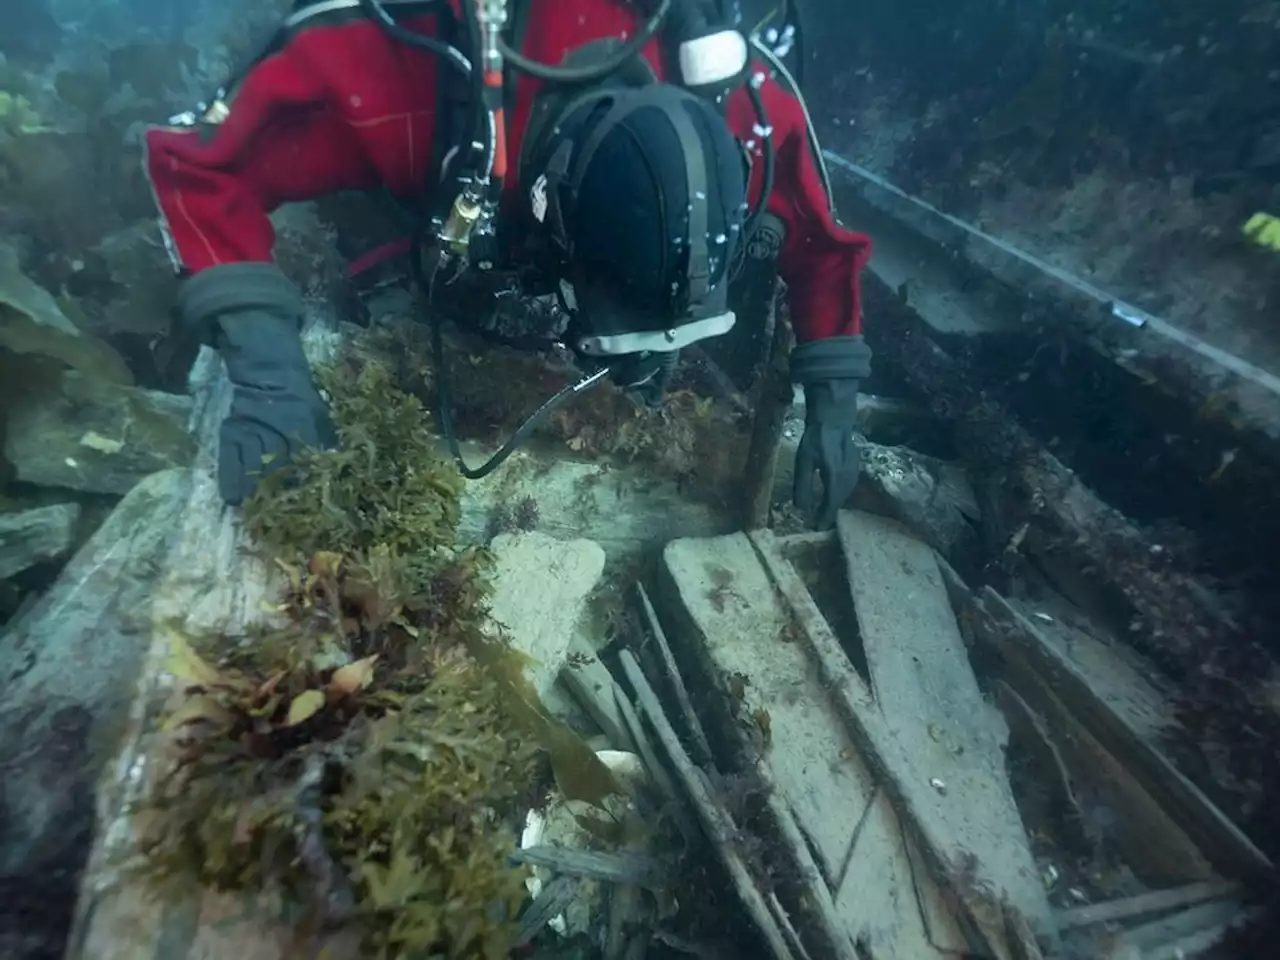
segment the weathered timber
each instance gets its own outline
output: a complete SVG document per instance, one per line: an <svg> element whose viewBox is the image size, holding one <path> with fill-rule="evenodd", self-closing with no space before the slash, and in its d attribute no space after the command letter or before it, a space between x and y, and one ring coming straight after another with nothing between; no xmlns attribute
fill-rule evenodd
<svg viewBox="0 0 1280 960"><path fill-rule="evenodd" d="M1244 890L1238 882L1222 880L1211 880L1169 888L1122 899L1064 909L1057 912L1059 925L1064 929L1086 927L1100 924L1139 919L1148 916L1191 906L1210 900L1238 897Z"/></svg>
<svg viewBox="0 0 1280 960"><path fill-rule="evenodd" d="M579 635L572 639L569 646L569 658L559 673L559 682L600 729L611 746L636 753L638 745L634 743L618 702L617 684L609 670L600 660L585 638Z"/></svg>
<svg viewBox="0 0 1280 960"><path fill-rule="evenodd" d="M658 596L679 649L697 661L705 720L737 754L736 767L772 786L808 843L835 910L849 937L876 955L927 957L971 950L980 943L963 935L948 893L941 892L924 858L911 859L914 830L905 829L891 794L880 783L837 703L840 682L832 683L805 644L797 641L796 619L743 534L720 538L676 541L664 552ZM778 548L792 555L832 543L830 534L782 538ZM773 811L785 835L788 818L775 807ZM836 651L851 676L857 673L841 651Z"/></svg>
<svg viewBox="0 0 1280 960"><path fill-rule="evenodd" d="M665 673L674 693L685 724L698 751L695 761L704 764L711 761L713 753L694 708L687 688L675 660L673 652L647 592L642 584L637 583L638 598L650 636L658 647Z"/></svg>
<svg viewBox="0 0 1280 960"><path fill-rule="evenodd" d="M657 889L669 881L668 865L658 858L634 852L612 853L574 849L557 846L536 846L519 850L512 854L513 862L548 868L557 874Z"/></svg>
<svg viewBox="0 0 1280 960"><path fill-rule="evenodd" d="M1057 819L1062 824L1061 845L1081 857L1089 857L1097 851L1092 837L1085 827L1085 813L1078 796L1075 780L1057 741L1070 733L1051 729L1042 715L1016 690L1004 678L994 684L996 699L1010 727L1010 747L1031 760L1037 771L1037 783L1054 802Z"/></svg>
<svg viewBox="0 0 1280 960"><path fill-rule="evenodd" d="M787 412L791 405L794 393L789 372L788 359L793 338L790 325L779 311L775 310L768 359L758 388L743 487L742 527L749 530L768 526L776 470Z"/></svg>
<svg viewBox="0 0 1280 960"><path fill-rule="evenodd" d="M905 748L915 765L914 781L945 792L948 802L938 810L947 814L937 825L980 859L979 873L1035 919L1041 919L1042 901L1015 894L1016 885L1035 870L1020 817L1005 774L1003 746L1008 733L998 715L986 704L978 687L933 551L892 521L852 511L841 512L837 527L872 689L889 737Z"/></svg>
<svg viewBox="0 0 1280 960"><path fill-rule="evenodd" d="M800 645L785 642L791 621L744 534L721 538L675 541L664 551L659 593L674 633L708 695L700 698L710 729L717 730L735 758L721 760L776 791L773 811L784 841L792 820L807 840L807 848L789 848L794 871L808 869L803 860L808 851L825 889L814 902L820 913L829 901L844 932L843 943L862 942L869 949L889 955L930 957L934 953L914 899L899 896L914 883L899 822L890 800L879 791ZM831 538L822 534L795 537L797 551ZM926 872L922 899L941 899Z"/></svg>
<svg viewBox="0 0 1280 960"><path fill-rule="evenodd" d="M180 514L191 482L190 471L176 470L153 474L125 497L92 538L76 553L52 588L0 632L0 673L6 680L0 714L0 884L41 890L47 904L21 925L30 936L49 925L47 937L56 942L69 926L80 871L93 841L95 786L113 761L116 739L128 725L133 691L153 637L149 612L154 602L154 570L180 529ZM8 906L0 909L0 939L10 942Z"/></svg>
<svg viewBox="0 0 1280 960"><path fill-rule="evenodd" d="M934 249L933 259L959 261L969 287L981 287L989 312L999 308L1024 323L1054 331L1057 335L1090 344L1125 369L1149 379L1176 398L1201 405L1213 398L1229 401L1241 429L1255 431L1273 440L1280 439L1280 377L1089 283L907 193L866 168L828 150L824 155L838 173L836 187L842 200L849 203L844 215L855 216L866 207L912 232Z"/></svg>
<svg viewBox="0 0 1280 960"><path fill-rule="evenodd" d="M636 745L646 770L666 800L673 803L672 818L683 837L691 843L699 836L697 824L688 814L675 780L660 758L656 747L644 726L637 709L616 684L612 687L616 701L616 708L626 727L630 738Z"/></svg>
<svg viewBox="0 0 1280 960"><path fill-rule="evenodd" d="M744 906L763 937L765 945L775 960L793 960L796 956L767 901L762 895L735 845L736 827L729 815L715 798L702 773L684 751L652 688L632 653L624 650L620 655L623 671L637 698L639 710L643 712L684 788L713 846L717 851Z"/></svg>
<svg viewBox="0 0 1280 960"><path fill-rule="evenodd" d="M340 936L325 944L299 943L288 927L264 923L259 915L247 915L237 897L198 890L173 890L171 898L157 898L131 870L139 855L133 812L167 758L156 727L160 709L171 692L172 678L164 668L171 649L167 629L193 636L243 636L250 626L261 622L277 585L269 568L252 553L235 511L225 509L215 482L218 428L232 396L221 361L206 349L191 373L192 432L199 442L195 463L177 506L174 527L151 562L147 603L137 611L143 649L135 668L122 736L98 786L96 838L81 884L75 922L66 953L68 960L114 957L130 960L163 956L235 957L265 960L328 947L335 960L350 956L353 945ZM305 337L311 359L331 356L339 342L329 326L313 323Z"/></svg>
<svg viewBox="0 0 1280 960"><path fill-rule="evenodd" d="M971 829L1013 850L1026 845L1023 830L1004 772L1003 750L1005 734L999 715L986 704L979 689L932 550L892 521L853 511L841 511L837 526L861 641L869 667L871 687L890 735L913 751L922 779L944 781L952 809L982 809L989 819L971 824ZM1028 866L1023 858L991 873L1006 882ZM975 835L973 849L992 850Z"/></svg>
<svg viewBox="0 0 1280 960"><path fill-rule="evenodd" d="M1271 869L1270 859L1198 787L1183 775L1150 739L1140 733L1129 719L1109 706L1091 687L1079 670L1038 629L989 586L982 591L978 606L993 618L996 629L991 634L1006 660L1022 664L1068 706L1080 723L1139 780L1197 844L1205 856L1229 877L1248 878L1266 875Z"/></svg>
<svg viewBox="0 0 1280 960"><path fill-rule="evenodd" d="M1025 430L1007 408L994 398L983 378L959 353L948 353L920 317L882 290L885 307L893 309L893 318L866 332L880 361L898 372L927 399L935 415L956 425L957 445L980 480L988 551L995 560L1002 550L1030 552L1051 571L1075 574L1059 587L1087 607L1093 599L1077 596L1082 590L1114 590L1134 611L1131 639L1161 663L1186 676L1199 669L1211 645L1246 641L1212 588L1169 548L1153 550L1152 538L1117 510L1102 501L1078 476Z"/></svg>
<svg viewBox="0 0 1280 960"><path fill-rule="evenodd" d="M1187 831L1164 807L1149 787L1084 725L1073 710L1069 693L1038 674L1019 655L1004 648L1003 628L950 567L940 562L954 607L958 611L971 647L994 655L1001 665L996 690L1014 734L1013 746L1034 763L1061 793L1062 813L1072 826L1059 840L1085 858L1095 857L1109 847L1117 848L1137 875L1154 884L1184 883L1213 877L1213 867ZM1151 694L1139 678L1133 677L1134 687L1122 694L1123 686L1114 681L1100 685L1115 701L1104 700L1104 709L1117 710L1121 716L1142 717L1144 734L1155 735L1159 730L1146 725L1148 717L1130 708ZM1081 652L1102 644L1073 633L1074 651ZM1096 650L1085 654L1084 662L1094 666L1105 661L1118 667L1120 662L1094 656Z"/></svg>
<svg viewBox="0 0 1280 960"><path fill-rule="evenodd" d="M1174 486L1183 491L1168 508L1174 522L1188 529L1162 527L1160 534L1145 529L1108 504L1085 481L1018 423L1000 389L973 359L972 343L956 344L939 335L897 296L869 278L866 297L883 318L866 331L881 368L905 380L940 418L955 425L956 446L971 467L983 511L985 578L1008 582L1037 567L1080 607L1106 617L1115 634L1143 653L1179 685L1177 707L1201 754L1186 771L1244 815L1265 819L1252 783L1269 792L1280 782L1275 744L1280 742L1280 709L1271 694L1278 672L1266 625L1274 578L1267 564L1271 530L1280 519L1270 497L1276 464L1240 444L1205 462L1188 463L1171 456L1149 463L1168 443L1151 442L1152 452L1139 458L1100 450L1080 468L1094 470L1093 483L1104 483L1104 470L1141 472L1139 489ZM1221 440L1190 411L1174 416L1165 404L1148 401L1148 420L1123 423L1128 430L1183 434L1186 448L1203 454ZM1224 598L1206 572L1206 557L1221 558L1216 571L1245 588L1232 599ZM1215 468L1229 463L1231 468L1219 479ZM1211 785L1208 770L1222 771Z"/></svg>
<svg viewBox="0 0 1280 960"><path fill-rule="evenodd" d="M800 577L770 533L760 531L750 536L772 579L796 617L801 638L814 655L820 675L855 742L903 816L913 828L924 860L944 885L985 950L998 958L1016 955L1008 940L1007 911L1023 914L1039 936L1056 942L1051 915L1016 810L1012 821L968 808L961 808L920 764L913 752L929 749L922 744L901 742L882 714L889 706L877 701L869 684L855 671ZM944 591L941 575L935 571L935 590ZM1007 795L1007 782L1000 790Z"/></svg>
<svg viewBox="0 0 1280 960"><path fill-rule="evenodd" d="M559 916L580 896L584 881L581 877L562 874L553 879L541 889L533 903L522 915L514 944L517 948L526 946L540 934L555 918Z"/></svg>
<svg viewBox="0 0 1280 960"><path fill-rule="evenodd" d="M1142 960L1180 960L1203 955L1222 941L1231 927L1245 918L1245 911L1239 902L1228 900L1217 900L1189 907L1166 917L1148 922L1126 930L1115 939L1112 957L1124 958L1127 951L1137 950Z"/></svg>

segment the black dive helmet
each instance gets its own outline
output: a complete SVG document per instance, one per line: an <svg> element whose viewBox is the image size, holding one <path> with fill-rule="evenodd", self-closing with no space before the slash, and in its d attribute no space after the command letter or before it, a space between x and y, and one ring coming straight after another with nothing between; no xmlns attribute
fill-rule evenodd
<svg viewBox="0 0 1280 960"><path fill-rule="evenodd" d="M638 59L588 90L545 88L535 103L519 161L519 181L528 194L530 215L549 246L561 303L571 319L564 340L582 359L610 366L610 377L624 388L651 384L656 399L682 348L701 339L723 335L736 321L727 303L730 269L742 244L746 207L746 177L741 150L712 102L675 85L659 84L645 62ZM565 66L604 61L622 44L603 39L570 53Z"/></svg>

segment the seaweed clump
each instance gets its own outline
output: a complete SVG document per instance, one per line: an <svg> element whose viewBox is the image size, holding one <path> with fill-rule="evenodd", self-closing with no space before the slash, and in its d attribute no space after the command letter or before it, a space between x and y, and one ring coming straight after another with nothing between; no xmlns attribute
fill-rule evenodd
<svg viewBox="0 0 1280 960"><path fill-rule="evenodd" d="M571 403L557 411L536 430L534 435L565 447L580 457L642 465L667 478L689 484L689 490L724 496L739 479L749 440L747 419L737 413L718 408L713 400L686 389L670 389L656 408L646 408L610 382L593 388L589 398ZM464 438L494 444L510 435L533 410L579 375L573 369L555 366L540 354L486 344L482 353L469 348L473 341L457 337L445 355L457 429ZM419 324L383 328L377 348L399 365L415 396L434 398L435 372Z"/></svg>
<svg viewBox="0 0 1280 960"><path fill-rule="evenodd" d="M164 891L191 877L208 889L245 892L282 907L275 920L288 920L307 943L331 942L332 936L359 937L361 956L505 957L524 895L523 872L509 865L515 826L544 771L537 738L526 735L535 707L511 695L512 681L492 665L510 663L513 655L485 632L486 555L478 549L455 549L461 479L435 453L420 402L396 387L385 365L347 355L322 374L343 444L340 451L311 452L265 482L243 511L247 528L288 580L273 625L246 639L218 638L216 647L174 636L169 667L181 688L164 728L175 744L176 760L155 788L145 844L147 877Z"/></svg>

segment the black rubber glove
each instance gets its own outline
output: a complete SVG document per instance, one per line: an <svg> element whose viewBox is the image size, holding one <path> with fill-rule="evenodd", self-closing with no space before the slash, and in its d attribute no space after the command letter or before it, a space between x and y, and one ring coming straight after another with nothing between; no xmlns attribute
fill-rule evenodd
<svg viewBox="0 0 1280 960"><path fill-rule="evenodd" d="M221 426L218 475L219 489L225 503L239 505L255 491L259 479L287 465L298 450L308 447L332 448L337 442L327 408L314 385L299 335L305 308L297 288L273 264L225 264L200 272L185 283L177 301L181 320L221 353L234 389L230 412Z"/></svg>
<svg viewBox="0 0 1280 960"><path fill-rule="evenodd" d="M860 470L860 452L854 441L857 413L857 396L860 384L870 373L871 352L860 337L837 337L796 345L791 360L793 379L803 385L806 402L805 426L796 455L793 494L794 504L815 530L828 529L835 523L838 510L844 506L856 487Z"/></svg>

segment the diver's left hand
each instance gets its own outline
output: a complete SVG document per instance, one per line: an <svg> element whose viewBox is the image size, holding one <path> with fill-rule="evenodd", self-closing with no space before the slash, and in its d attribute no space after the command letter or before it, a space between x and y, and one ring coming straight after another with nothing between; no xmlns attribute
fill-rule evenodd
<svg viewBox="0 0 1280 960"><path fill-rule="evenodd" d="M825 530L833 526L838 513L853 493L860 475L860 450L854 439L857 415L858 380L835 379L812 382L805 385L806 409L805 426L796 455L793 489L793 503L815 530Z"/></svg>

